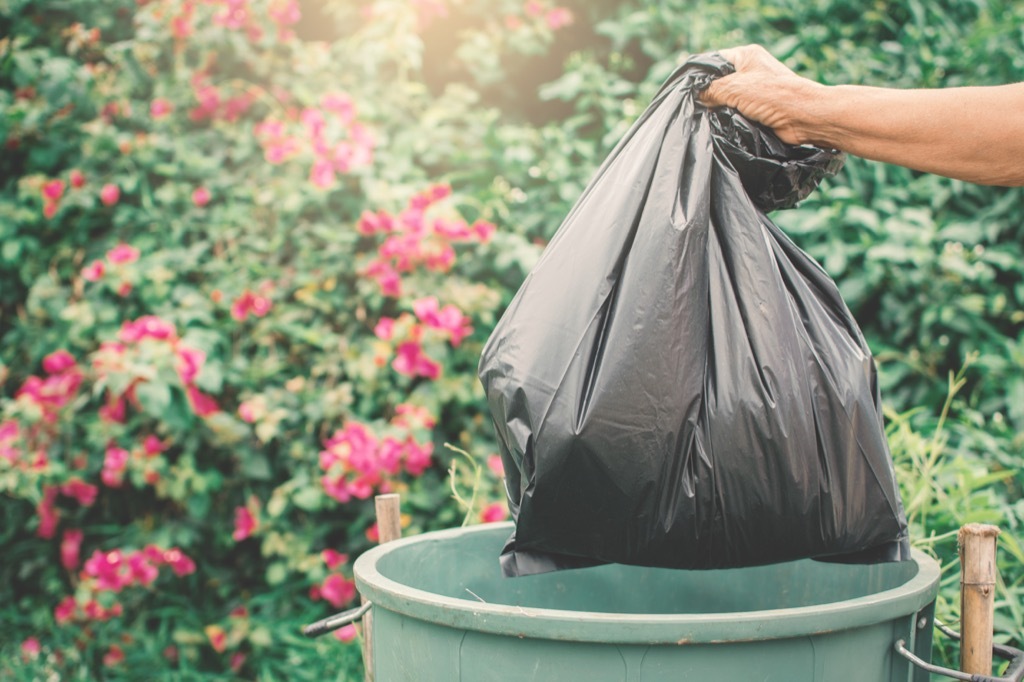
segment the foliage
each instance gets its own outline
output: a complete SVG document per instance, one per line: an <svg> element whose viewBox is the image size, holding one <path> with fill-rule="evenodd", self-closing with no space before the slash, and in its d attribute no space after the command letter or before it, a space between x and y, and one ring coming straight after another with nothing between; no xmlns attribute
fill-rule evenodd
<svg viewBox="0 0 1024 682"><path fill-rule="evenodd" d="M497 192L465 193L495 176L485 167L448 185L448 170L473 166L462 136L482 134L493 115L476 107L472 91L455 89L436 98L418 81L419 31L433 9L381 2L333 44L299 40L292 33L299 9L291 2L168 2L109 4L96 3L17 4L5 7L3 156L2 354L6 377L0 433L0 481L7 524L3 580L20 615L3 620L5 643L57 628L40 656L62 677L132 670L154 653L172 669L280 678L302 660L311 677L350 670L358 655L336 642L298 643L298 625L348 605L355 596L349 559L373 542L371 496L378 491L402 491L408 513L406 532L449 526L462 517L447 495L445 440L480 451L490 445L489 425L480 415L475 360L507 287L500 281L520 278L537 250L511 231L496 234ZM529 23L537 41L553 31L542 17ZM160 639L124 640L129 632L156 632ZM168 558L192 561L186 571Z"/></svg>
<svg viewBox="0 0 1024 682"><path fill-rule="evenodd" d="M537 0L335 0L322 6L290 0L0 0L0 378L1 589L0 646L4 676L72 679L152 676L357 679L360 658L350 629L339 639L303 640L297 628L352 602L351 559L373 543L372 494L401 491L407 533L502 518L500 468L474 369L488 331L604 155L685 53L759 41L794 68L817 80L913 87L1007 82L1024 68L1024 8L1001 0L955 3L758 0L695 6L680 0L576 3L568 8ZM915 539L945 565L940 615L956 617L955 529L968 520L998 523L1003 529L997 626L1001 640L1023 641L1024 562L1020 542L1024 410L1024 277L1021 191L974 186L851 158L842 174L777 221L834 275L879 358L892 447ZM968 355L971 367L947 382Z"/></svg>

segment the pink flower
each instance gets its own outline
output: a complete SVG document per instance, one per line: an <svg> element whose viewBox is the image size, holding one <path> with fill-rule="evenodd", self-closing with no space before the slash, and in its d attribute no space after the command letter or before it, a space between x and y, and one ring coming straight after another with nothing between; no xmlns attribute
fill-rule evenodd
<svg viewBox="0 0 1024 682"><path fill-rule="evenodd" d="M346 503L352 499L352 494L344 477L334 477L327 475L321 477L321 484L325 492L331 497L342 503Z"/></svg>
<svg viewBox="0 0 1024 682"><path fill-rule="evenodd" d="M13 464L20 457L20 451L16 444L20 434L20 430L18 422L10 420L4 422L0 422L0 456L7 460Z"/></svg>
<svg viewBox="0 0 1024 682"><path fill-rule="evenodd" d="M263 296L260 296L247 289L232 303L231 314L234 319L238 321L244 321L250 312L257 317L263 317L271 310L272 306L270 299Z"/></svg>
<svg viewBox="0 0 1024 682"><path fill-rule="evenodd" d="M74 188L81 188L85 183L85 176L81 171L77 169L70 170L69 177L70 185Z"/></svg>
<svg viewBox="0 0 1024 682"><path fill-rule="evenodd" d="M212 648L218 653L222 653L226 650L227 640L226 633L222 627L218 625L207 625L204 629Z"/></svg>
<svg viewBox="0 0 1024 682"><path fill-rule="evenodd" d="M356 638L357 634L356 628L353 624L349 624L337 630L335 630L333 634L335 638L342 642L347 643L352 641Z"/></svg>
<svg viewBox="0 0 1024 682"><path fill-rule="evenodd" d="M66 371L59 374L49 376L44 379L36 376L29 376L15 394L15 398L29 401L36 404L42 411L44 420L51 423L56 420L58 411L70 402L74 397L83 379L82 373L78 371Z"/></svg>
<svg viewBox="0 0 1024 682"><path fill-rule="evenodd" d="M300 115L300 121L306 129L307 135L311 138L315 139L321 137L324 131L325 121L323 114L320 110L313 108L304 108Z"/></svg>
<svg viewBox="0 0 1024 682"><path fill-rule="evenodd" d="M501 456L496 454L488 455L487 462L487 466L493 474L499 477L504 477L504 468Z"/></svg>
<svg viewBox="0 0 1024 682"><path fill-rule="evenodd" d="M491 523L503 520L507 517L508 511L504 503L499 502L495 502L488 505L481 511L480 516L482 523Z"/></svg>
<svg viewBox="0 0 1024 682"><path fill-rule="evenodd" d="M436 424L436 420L427 408L409 403L401 403L394 408L396 414L391 423L408 429L420 428L427 429L432 429Z"/></svg>
<svg viewBox="0 0 1024 682"><path fill-rule="evenodd" d="M175 350L177 358L177 370L182 383L187 385L193 383L204 364L206 359L206 354L201 350L189 347L183 344L178 344Z"/></svg>
<svg viewBox="0 0 1024 682"><path fill-rule="evenodd" d="M122 448L114 446L108 446L105 456L101 477L103 483L109 487L120 487L123 482L124 475L130 455L128 451Z"/></svg>
<svg viewBox="0 0 1024 682"><path fill-rule="evenodd" d="M523 7L528 16L536 17L541 15L544 11L542 3L535 0L528 0Z"/></svg>
<svg viewBox="0 0 1024 682"><path fill-rule="evenodd" d="M272 0L268 10L271 20L282 26L297 24L301 19L301 11L297 0Z"/></svg>
<svg viewBox="0 0 1024 682"><path fill-rule="evenodd" d="M192 34L193 28L191 24L191 5L185 5L190 10L172 18L171 23L171 33L174 38L179 41L183 40Z"/></svg>
<svg viewBox="0 0 1024 682"><path fill-rule="evenodd" d="M71 477L63 484L59 488L61 494L76 500L81 506L86 507L92 506L96 499L99 490L97 486L93 484L87 483L79 477Z"/></svg>
<svg viewBox="0 0 1024 682"><path fill-rule="evenodd" d="M54 620L59 625L65 624L74 618L77 608L77 604L73 596L67 596L54 608Z"/></svg>
<svg viewBox="0 0 1024 682"><path fill-rule="evenodd" d="M237 543L251 536L258 526L256 519L247 507L240 506L235 508L235 517L233 538Z"/></svg>
<svg viewBox="0 0 1024 682"><path fill-rule="evenodd" d="M95 282L102 278L105 272L105 265L103 261L99 260L94 260L94 261L82 269L81 274L84 279L88 281Z"/></svg>
<svg viewBox="0 0 1024 682"><path fill-rule="evenodd" d="M150 107L150 113L152 118L157 119L164 117L173 111L173 107L172 103L165 99L161 98L157 98L152 101Z"/></svg>
<svg viewBox="0 0 1024 682"><path fill-rule="evenodd" d="M191 197L194 205L200 208L205 207L211 199L211 194L207 188L200 186L194 190Z"/></svg>
<svg viewBox="0 0 1024 682"><path fill-rule="evenodd" d="M85 618L89 620L100 621L106 621L123 613L123 606L119 603L115 603L109 609L102 606L94 598L86 603L83 609Z"/></svg>
<svg viewBox="0 0 1024 682"><path fill-rule="evenodd" d="M64 530L60 547L61 564L67 571L73 571L78 567L80 559L80 548L83 538L83 531L75 529Z"/></svg>
<svg viewBox="0 0 1024 682"><path fill-rule="evenodd" d="M57 202L48 201L44 203L43 212L44 217L48 219L53 218L56 214L59 207Z"/></svg>
<svg viewBox="0 0 1024 682"><path fill-rule="evenodd" d="M198 122L215 117L221 104L220 93L214 86L206 85L196 86L194 91L199 104L189 112L189 117L193 122Z"/></svg>
<svg viewBox="0 0 1024 682"><path fill-rule="evenodd" d="M244 401L238 405L238 416L244 421L251 424L257 420L257 411L256 406L253 401Z"/></svg>
<svg viewBox="0 0 1024 682"><path fill-rule="evenodd" d="M364 211L357 223L357 231L361 234L368 236L378 233L390 233L394 228L394 222L392 216L386 212L382 211L375 213L368 211Z"/></svg>
<svg viewBox="0 0 1024 682"><path fill-rule="evenodd" d="M315 186L321 189L327 189L334 185L335 181L335 172L333 164L327 159L320 158L315 161L311 169L310 176L310 182Z"/></svg>
<svg viewBox="0 0 1024 682"><path fill-rule="evenodd" d="M432 186L411 198L409 204L410 209L421 211L433 204L438 202L450 196L452 192L451 185L441 183Z"/></svg>
<svg viewBox="0 0 1024 682"><path fill-rule="evenodd" d="M126 405L125 400L121 397L113 397L100 407L98 411L99 418L103 421L109 423L124 423L126 415Z"/></svg>
<svg viewBox="0 0 1024 682"><path fill-rule="evenodd" d="M376 281L380 287L383 295L397 298L401 293L401 278L398 272L388 263L381 261L375 261L366 269L365 274Z"/></svg>
<svg viewBox="0 0 1024 682"><path fill-rule="evenodd" d="M339 608L352 600L356 595L356 591L355 584L340 574L332 574L327 577L321 585L321 596L335 608Z"/></svg>
<svg viewBox="0 0 1024 682"><path fill-rule="evenodd" d="M399 345L396 351L396 357L392 362L392 368L398 373L412 377L422 376L435 381L440 376L441 366L424 353L418 341L406 341Z"/></svg>
<svg viewBox="0 0 1024 682"><path fill-rule="evenodd" d="M355 119L355 105L352 99L348 94L342 93L330 93L323 96L321 100L321 105L323 109L336 115L344 125L348 125Z"/></svg>
<svg viewBox="0 0 1024 682"><path fill-rule="evenodd" d="M238 673L243 666L247 657L242 651L235 651L230 658L229 666L233 672Z"/></svg>
<svg viewBox="0 0 1024 682"><path fill-rule="evenodd" d="M121 663L125 658L123 650L118 644L111 644L108 650L103 657L103 662L104 666L111 667L115 666Z"/></svg>
<svg viewBox="0 0 1024 682"><path fill-rule="evenodd" d="M249 108L255 100L253 96L247 93L230 98L224 103L221 118L227 122L236 122Z"/></svg>
<svg viewBox="0 0 1024 682"><path fill-rule="evenodd" d="M280 164L298 153L301 147L297 139L290 137L286 137L274 142L270 143L265 147L264 156L267 161L272 164Z"/></svg>
<svg viewBox="0 0 1024 682"><path fill-rule="evenodd" d="M326 549L321 552L321 557L329 570L333 570L342 564L346 563L349 560L347 554L344 554L332 549Z"/></svg>
<svg viewBox="0 0 1024 682"><path fill-rule="evenodd" d="M47 182L42 186L41 192L45 200L49 202L57 202L63 195L65 187L64 181L59 179L55 179Z"/></svg>
<svg viewBox="0 0 1024 682"><path fill-rule="evenodd" d="M105 553L96 549L83 566L83 576L95 578L98 589L105 591L119 592L130 580L125 572L121 571L124 557L120 550L115 549Z"/></svg>
<svg viewBox="0 0 1024 682"><path fill-rule="evenodd" d="M220 411L220 407L213 397L202 392L192 384L187 387L187 392L190 403L196 415L202 417L207 417Z"/></svg>
<svg viewBox="0 0 1024 682"><path fill-rule="evenodd" d="M152 457L163 452L167 449L167 445L154 435L148 435L143 442L143 451L147 456Z"/></svg>
<svg viewBox="0 0 1024 682"><path fill-rule="evenodd" d="M157 567L152 564L144 552L135 552L129 556L127 560L128 574L128 580L143 586L149 586L156 580L159 574Z"/></svg>
<svg viewBox="0 0 1024 682"><path fill-rule="evenodd" d="M374 332L377 337L382 340L391 340L394 332L395 320L387 317L382 317L381 319L374 328Z"/></svg>
<svg viewBox="0 0 1024 682"><path fill-rule="evenodd" d="M108 183L103 186L100 191L100 199L103 204L107 206L112 206L119 202L120 196L120 189L116 184Z"/></svg>
<svg viewBox="0 0 1024 682"><path fill-rule="evenodd" d="M119 333L120 340L125 343L134 343L144 339L165 340L172 340L176 338L176 330L173 324L153 315L147 315L130 322L124 322Z"/></svg>
<svg viewBox="0 0 1024 682"><path fill-rule="evenodd" d="M410 440L406 445L404 454L405 460L405 469L410 475L419 476L430 466L433 449L433 443L428 443L421 445L415 443Z"/></svg>
<svg viewBox="0 0 1024 682"><path fill-rule="evenodd" d="M117 644L111 644L108 649L104 654L102 658L103 665L107 667L113 667L117 666L123 662L125 658L124 652L121 646Z"/></svg>
<svg viewBox="0 0 1024 682"><path fill-rule="evenodd" d="M475 235L464 220L447 220L439 217L433 224L433 229L435 233L444 237L449 240L458 241L467 240Z"/></svg>
<svg viewBox="0 0 1024 682"><path fill-rule="evenodd" d="M573 16L569 9L563 8L554 8L545 13L545 20L549 28L554 31L569 25L573 22Z"/></svg>
<svg viewBox="0 0 1024 682"><path fill-rule="evenodd" d="M24 659L35 659L41 653L41 646L39 640L35 637L27 637L22 643L20 648Z"/></svg>
<svg viewBox="0 0 1024 682"><path fill-rule="evenodd" d="M56 509L55 504L56 496L58 491L56 487L48 486L44 486L43 491L43 498L36 508L36 512L39 517L39 523L36 534L41 538L48 539L54 536L59 518L59 510Z"/></svg>
<svg viewBox="0 0 1024 682"><path fill-rule="evenodd" d="M107 252L106 257L111 264L125 264L134 262L138 260L140 253L138 249L124 243L120 243Z"/></svg>
<svg viewBox="0 0 1024 682"><path fill-rule="evenodd" d="M436 297L426 297L413 302L413 308L416 315L426 326L447 332L453 346L457 347L466 336L474 330L470 324L470 319L462 314L460 310L454 305L448 305L440 309Z"/></svg>
<svg viewBox="0 0 1024 682"><path fill-rule="evenodd" d="M58 374L75 367L76 363L75 359L66 351L62 349L53 352L44 357L42 362L43 370L49 374Z"/></svg>
<svg viewBox="0 0 1024 682"><path fill-rule="evenodd" d="M193 560L176 548L172 548L163 553L163 561L172 568L173 572L180 577L196 572L196 566Z"/></svg>
<svg viewBox="0 0 1024 682"><path fill-rule="evenodd" d="M491 237L497 229L495 225L486 221L476 221L470 228L477 238L482 243L486 243Z"/></svg>

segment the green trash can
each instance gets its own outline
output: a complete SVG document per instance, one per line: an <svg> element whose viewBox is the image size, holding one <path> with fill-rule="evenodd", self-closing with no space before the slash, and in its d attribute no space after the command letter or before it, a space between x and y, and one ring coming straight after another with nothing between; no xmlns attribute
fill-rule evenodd
<svg viewBox="0 0 1024 682"><path fill-rule="evenodd" d="M692 571L613 565L515 578L503 578L496 560L512 524L495 524L412 536L372 549L357 559L354 569L358 591L372 603L373 661L376 682L542 682L709 682L822 682L927 681L928 676L893 651L897 640L926 662L930 659L934 605L940 574L937 562L915 550L912 561L871 565L842 565L807 560L743 569Z"/></svg>

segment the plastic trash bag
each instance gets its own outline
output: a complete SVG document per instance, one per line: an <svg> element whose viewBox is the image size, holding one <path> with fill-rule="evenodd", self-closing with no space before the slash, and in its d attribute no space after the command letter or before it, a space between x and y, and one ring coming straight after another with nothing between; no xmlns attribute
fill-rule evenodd
<svg viewBox="0 0 1024 682"><path fill-rule="evenodd" d="M698 93L733 67L714 52L692 58L673 75L599 169L507 309L485 347L479 367L505 465L507 494L516 527L500 558L504 574L514 576L611 562L675 568L742 567L807 557L863 562L909 559L905 518L884 433L874 361L859 329L830 277L765 216L765 211L792 206L844 163L840 152L782 143L772 132L729 109L708 109L698 102Z"/></svg>

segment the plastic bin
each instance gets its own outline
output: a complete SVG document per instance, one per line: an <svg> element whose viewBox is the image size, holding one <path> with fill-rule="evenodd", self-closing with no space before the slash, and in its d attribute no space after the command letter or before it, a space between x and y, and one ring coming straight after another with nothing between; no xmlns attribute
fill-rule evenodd
<svg viewBox="0 0 1024 682"><path fill-rule="evenodd" d="M375 682L510 682L552 680L563 682L697 682L906 681L926 682L929 677L894 652L894 643L902 639L919 658L930 660L934 604L940 574L937 562L915 550L913 561L870 565L842 565L808 560L742 569L691 571L612 565L516 578L502 578L497 559L511 524L494 524L414 536L378 547L359 557L354 568L358 590L372 603Z"/></svg>

